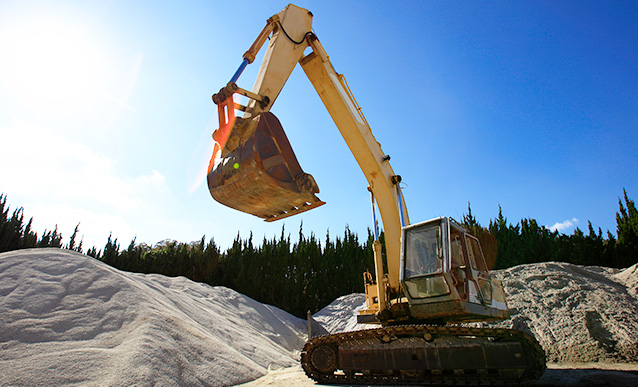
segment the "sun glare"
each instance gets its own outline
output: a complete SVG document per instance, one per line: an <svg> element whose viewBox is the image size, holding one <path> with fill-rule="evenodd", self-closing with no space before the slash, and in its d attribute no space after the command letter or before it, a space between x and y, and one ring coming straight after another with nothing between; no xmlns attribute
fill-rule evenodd
<svg viewBox="0 0 638 387"><path fill-rule="evenodd" d="M66 20L57 20L53 18L35 18L15 25L3 34L6 58L10 67L10 79L12 95L42 112L70 113L77 109L83 109L98 95L103 83L105 71L99 45L89 31Z"/></svg>

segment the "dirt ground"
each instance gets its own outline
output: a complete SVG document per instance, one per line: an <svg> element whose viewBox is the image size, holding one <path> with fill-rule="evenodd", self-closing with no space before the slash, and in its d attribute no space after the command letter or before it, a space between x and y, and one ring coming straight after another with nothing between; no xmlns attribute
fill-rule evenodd
<svg viewBox="0 0 638 387"><path fill-rule="evenodd" d="M550 363L547 370L539 380L532 383L527 383L523 385L538 386L610 386L633 387L638 386L638 363L625 364L613 363ZM301 387L322 386L308 378L300 367L296 366L277 370L270 370L267 375L248 383L240 385L244 387L280 387L297 386Z"/></svg>

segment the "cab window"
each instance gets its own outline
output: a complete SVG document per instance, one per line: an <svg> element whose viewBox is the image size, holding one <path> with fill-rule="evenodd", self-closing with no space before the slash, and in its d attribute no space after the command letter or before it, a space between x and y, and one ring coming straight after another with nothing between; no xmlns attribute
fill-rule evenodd
<svg viewBox="0 0 638 387"><path fill-rule="evenodd" d="M440 235L440 228L436 225L429 227L422 227L411 229L406 232L405 251L405 274L406 278L443 272L443 260L441 256L439 247Z"/></svg>
<svg viewBox="0 0 638 387"><path fill-rule="evenodd" d="M405 276L404 284L409 295L413 298L422 298L433 297L448 294L450 290L446 281L443 275L443 258L441 246L441 231L438 224L433 224L420 227L412 228L406 231L404 244Z"/></svg>
<svg viewBox="0 0 638 387"><path fill-rule="evenodd" d="M488 272L486 265L479 243L477 239L466 235L466 241L468 246L468 250L472 267L475 270L482 272Z"/></svg>

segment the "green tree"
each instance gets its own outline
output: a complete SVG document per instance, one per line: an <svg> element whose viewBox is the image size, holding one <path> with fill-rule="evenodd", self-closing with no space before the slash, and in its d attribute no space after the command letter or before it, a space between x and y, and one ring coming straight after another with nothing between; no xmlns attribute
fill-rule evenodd
<svg viewBox="0 0 638 387"><path fill-rule="evenodd" d="M37 246L37 234L31 230L33 218L24 226L24 211L22 207L15 210L10 218L9 215L10 209L6 203L7 198L5 194L0 194L0 252L35 247Z"/></svg>
<svg viewBox="0 0 638 387"><path fill-rule="evenodd" d="M497 257L498 248L496 236L492 232L491 228L486 228L480 225L476 219L472 214L470 203L468 201L468 213L463 215L462 225L466 229L479 240L485 259L488 268L492 269L495 265Z"/></svg>
<svg viewBox="0 0 638 387"><path fill-rule="evenodd" d="M628 267L638 261L638 211L633 200L629 199L626 190L622 189L625 203L625 206L619 197L619 212L616 213L617 229L618 238L617 243L619 258L618 266L622 267Z"/></svg>
<svg viewBox="0 0 638 387"><path fill-rule="evenodd" d="M82 239L78 245L76 245L76 239L79 229L79 223L78 223L75 228L73 233L70 238L69 242L66 247L67 249L77 251L81 253L82 253Z"/></svg>
<svg viewBox="0 0 638 387"><path fill-rule="evenodd" d="M518 257L519 242L520 238L518 225L515 227L508 223L507 219L503 214L500 204L498 216L495 220L490 220L489 229L496 239L498 248L494 269L501 269L506 268L520 264L523 261Z"/></svg>
<svg viewBox="0 0 638 387"><path fill-rule="evenodd" d="M109 236L101 257L102 261L107 264L115 267L116 262L119 255L119 245L117 242L117 238L114 240L112 240L112 232Z"/></svg>

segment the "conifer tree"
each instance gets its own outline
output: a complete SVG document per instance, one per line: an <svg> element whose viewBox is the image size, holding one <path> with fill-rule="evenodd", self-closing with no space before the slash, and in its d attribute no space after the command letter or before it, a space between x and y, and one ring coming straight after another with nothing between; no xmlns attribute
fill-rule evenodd
<svg viewBox="0 0 638 387"><path fill-rule="evenodd" d="M619 255L619 265L622 267L628 267L638 261L638 212L634 201L628 198L627 192L623 188L623 193L625 204L619 198L619 212L616 213L617 229L617 233L618 237L617 244Z"/></svg>
<svg viewBox="0 0 638 387"><path fill-rule="evenodd" d="M496 263L497 255L497 240L494 234L492 233L491 228L486 228L480 225L476 218L472 215L470 202L468 202L468 213L463 215L463 220L462 225L474 236L478 239L481 246L488 269L492 269Z"/></svg>
<svg viewBox="0 0 638 387"><path fill-rule="evenodd" d="M110 233L101 258L103 262L112 266L114 265L119 254L119 244L117 244L117 238L114 240L112 240L112 233Z"/></svg>
<svg viewBox="0 0 638 387"><path fill-rule="evenodd" d="M69 242L66 247L68 249L77 251L81 253L82 252L81 247L81 241L79 246L76 246L76 242L75 240L77 236L79 229L79 223L78 223L75 228L73 233L70 238Z"/></svg>
<svg viewBox="0 0 638 387"><path fill-rule="evenodd" d="M518 247L518 242L519 238L518 227L514 227L508 224L507 218L503 214L500 204L498 216L494 221L490 221L489 229L496 239L498 248L496 261L493 269L501 269L510 267L518 264L516 254Z"/></svg>

